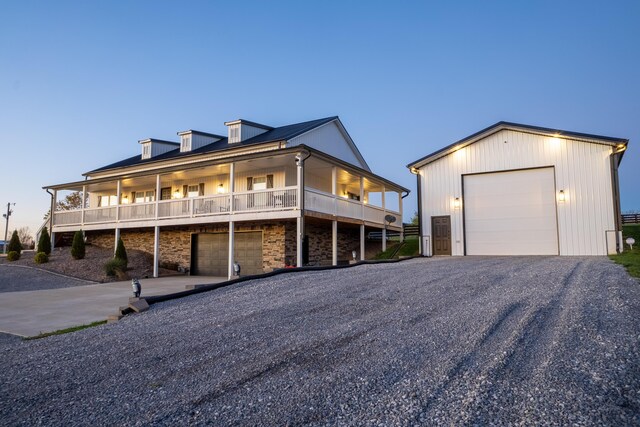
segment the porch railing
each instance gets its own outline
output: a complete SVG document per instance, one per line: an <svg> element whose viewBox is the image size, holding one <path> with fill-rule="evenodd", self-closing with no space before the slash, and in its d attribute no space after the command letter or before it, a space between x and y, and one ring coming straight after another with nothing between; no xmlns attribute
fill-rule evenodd
<svg viewBox="0 0 640 427"><path fill-rule="evenodd" d="M155 218L155 202L149 203L140 203L128 205L120 205L119 219L124 221L129 220L146 219Z"/></svg>
<svg viewBox="0 0 640 427"><path fill-rule="evenodd" d="M390 213L400 218L400 213L395 211L362 203L363 202L343 198L338 196L320 191L315 189L305 188L305 209L327 214L359 219L380 224L383 224L385 215Z"/></svg>
<svg viewBox="0 0 640 427"><path fill-rule="evenodd" d="M284 187L286 188L253 191L240 193L234 193L234 202L233 207L234 211L258 211L269 210L288 209L297 207L297 187Z"/></svg>

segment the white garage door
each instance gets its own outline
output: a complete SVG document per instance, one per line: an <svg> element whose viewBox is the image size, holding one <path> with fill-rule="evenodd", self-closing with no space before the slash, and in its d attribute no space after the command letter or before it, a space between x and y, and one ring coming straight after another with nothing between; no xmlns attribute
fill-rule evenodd
<svg viewBox="0 0 640 427"><path fill-rule="evenodd" d="M558 255L558 243L554 172L553 168L534 169L463 176L466 255Z"/></svg>

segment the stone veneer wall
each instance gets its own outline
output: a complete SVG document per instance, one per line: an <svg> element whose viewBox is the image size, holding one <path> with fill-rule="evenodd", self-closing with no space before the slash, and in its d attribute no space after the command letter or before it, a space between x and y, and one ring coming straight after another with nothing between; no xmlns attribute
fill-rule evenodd
<svg viewBox="0 0 640 427"><path fill-rule="evenodd" d="M331 265L332 261L332 225L330 221L325 224L319 223L305 224L305 232L309 239L309 260L311 264L327 265ZM357 250L359 260L360 247L360 239L359 228L341 228L341 224L338 222L338 261L347 261L352 259L352 251Z"/></svg>
<svg viewBox="0 0 640 427"><path fill-rule="evenodd" d="M246 223L236 224L235 231L263 231L263 268L265 272L285 266L286 257L293 253L293 259L295 263L295 223L280 221L267 223ZM229 232L227 224L209 224L211 225L160 227L160 264L176 264L184 268L190 268L191 260L191 235L195 233ZM153 255L154 229L137 229L133 230L121 229L121 237L127 249L139 250ZM87 243L102 247L114 247L115 230L106 231L86 231ZM291 239L293 233L293 249L289 247Z"/></svg>

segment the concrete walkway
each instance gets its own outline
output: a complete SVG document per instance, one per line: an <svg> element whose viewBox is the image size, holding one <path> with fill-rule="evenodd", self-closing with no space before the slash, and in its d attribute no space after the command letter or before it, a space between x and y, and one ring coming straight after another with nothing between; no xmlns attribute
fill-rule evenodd
<svg viewBox="0 0 640 427"><path fill-rule="evenodd" d="M43 290L0 293L0 332L29 337L44 333L104 320L110 315L117 313L118 307L128 305L128 300L132 295L131 281ZM175 276L152 279L141 279L142 297L167 294L185 290L186 285L218 283L227 280L223 277L195 276Z"/></svg>

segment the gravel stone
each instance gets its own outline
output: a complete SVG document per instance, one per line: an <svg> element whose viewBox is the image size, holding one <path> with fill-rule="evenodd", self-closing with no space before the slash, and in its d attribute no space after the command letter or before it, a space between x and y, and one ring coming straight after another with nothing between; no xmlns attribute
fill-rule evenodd
<svg viewBox="0 0 640 427"><path fill-rule="evenodd" d="M0 418L5 425L337 425L640 425L640 283L605 257L467 257L418 259L395 264L365 265L347 269L286 274L244 283L156 305L143 314L127 316L118 323L33 341L0 340Z"/></svg>

